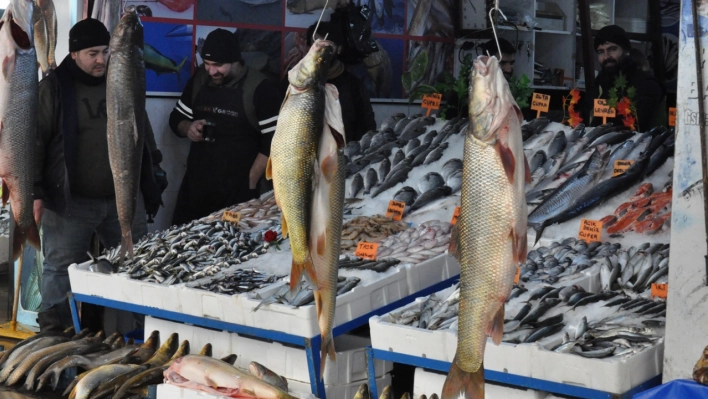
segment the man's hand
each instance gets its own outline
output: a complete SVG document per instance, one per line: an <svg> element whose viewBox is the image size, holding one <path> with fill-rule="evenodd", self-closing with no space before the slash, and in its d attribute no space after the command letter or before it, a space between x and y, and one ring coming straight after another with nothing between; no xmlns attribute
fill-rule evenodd
<svg viewBox="0 0 708 399"><path fill-rule="evenodd" d="M183 136L185 136L194 142L199 142L203 140L203 136L202 134L203 130L203 126L206 124L206 120L202 119L189 122L191 121L186 120L179 123L178 129Z"/></svg>
<svg viewBox="0 0 708 399"><path fill-rule="evenodd" d="M43 204L43 200L39 199L35 200L34 199L33 211L35 222L37 226L40 226L43 214L44 209Z"/></svg>

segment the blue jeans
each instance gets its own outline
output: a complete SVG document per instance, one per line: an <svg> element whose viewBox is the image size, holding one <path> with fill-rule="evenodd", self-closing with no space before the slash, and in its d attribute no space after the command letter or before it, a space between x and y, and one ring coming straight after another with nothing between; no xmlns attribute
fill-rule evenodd
<svg viewBox="0 0 708 399"><path fill-rule="evenodd" d="M122 237L116 205L115 198L103 199L93 199L73 195L69 204L69 212L64 216L47 209L42 218L42 246L44 257L44 265L41 282L42 312L54 307L59 311L63 324L70 325L71 319L66 294L71 290L68 274L68 265L87 261L92 237L95 231L104 247L111 248L118 246ZM147 219L142 195L138 195L136 212L132 235L134 242L147 234Z"/></svg>

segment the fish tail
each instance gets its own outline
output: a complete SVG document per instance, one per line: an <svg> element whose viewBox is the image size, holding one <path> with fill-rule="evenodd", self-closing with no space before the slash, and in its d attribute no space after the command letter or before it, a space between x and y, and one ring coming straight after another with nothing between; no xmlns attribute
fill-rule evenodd
<svg viewBox="0 0 708 399"><path fill-rule="evenodd" d="M298 263L293 259L291 270L290 279L290 288L293 293L296 290L304 272L306 273L306 276L313 287L317 287L317 280L315 271L311 256L310 257L309 253L306 259L303 263Z"/></svg>
<svg viewBox="0 0 708 399"><path fill-rule="evenodd" d="M536 233L534 245L535 246L537 245L539 241L542 236L543 232L547 226L545 220L544 222L532 226Z"/></svg>
<svg viewBox="0 0 708 399"><path fill-rule="evenodd" d="M122 235L120 255L121 263L125 258L126 252L132 260L134 253L133 248L132 231L129 230Z"/></svg>
<svg viewBox="0 0 708 399"><path fill-rule="evenodd" d="M327 356L334 361L336 358L336 354L334 345L333 334L331 328L327 331L321 328L321 337L322 341L321 346L321 357L320 355L321 362L320 379L322 379L324 374L326 359ZM323 308L323 296L320 290L314 292L314 297L319 321L323 316L322 312ZM323 326L321 322L319 326Z"/></svg>
<svg viewBox="0 0 708 399"><path fill-rule="evenodd" d="M483 362L480 366L477 371L471 372L466 372L459 367L457 363L457 356L453 361L449 372L444 384L442 392L441 399L484 399L485 395L484 372Z"/></svg>

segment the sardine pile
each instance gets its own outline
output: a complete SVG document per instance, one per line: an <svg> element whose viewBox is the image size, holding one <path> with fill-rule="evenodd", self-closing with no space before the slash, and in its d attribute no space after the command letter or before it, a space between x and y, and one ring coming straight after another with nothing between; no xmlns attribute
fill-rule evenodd
<svg viewBox="0 0 708 399"><path fill-rule="evenodd" d="M416 264L425 261L438 255L444 252L448 249L452 227L451 223L435 220L421 223L418 227L409 229L399 234L389 237L380 243L378 248L377 257L388 257L395 258L401 261Z"/></svg>
<svg viewBox="0 0 708 399"><path fill-rule="evenodd" d="M254 309L254 311L258 310L261 306L277 303L297 308L297 307L310 305L314 303L314 294L310 284L302 280L296 291L291 292L289 285L285 285L279 289L276 293L262 300ZM338 296L350 291L359 284L361 280L356 277L351 277L347 278L339 275L337 286L337 296ZM256 299L262 299L257 296Z"/></svg>
<svg viewBox="0 0 708 399"><path fill-rule="evenodd" d="M230 208L213 213L204 219L210 220L221 220L224 211L231 211L241 213L241 218L237 226L241 230L247 229L258 226L265 223L279 224L281 219L281 213L275 201L274 192L270 191L259 198L254 199Z"/></svg>
<svg viewBox="0 0 708 399"><path fill-rule="evenodd" d="M650 289L653 283L668 283L669 251L669 244L657 244L651 245L646 243L636 247L632 247L625 251L621 250L616 255L605 257L601 262L600 276L603 289L619 289L629 292L642 293Z"/></svg>
<svg viewBox="0 0 708 399"><path fill-rule="evenodd" d="M408 224L400 221L395 221L382 215L375 215L373 216L362 216L356 217L344 224L342 230L341 249L342 253L350 253L355 251L357 246L360 241L370 242L374 243L379 242L389 236L396 234L409 228Z"/></svg>
<svg viewBox="0 0 708 399"><path fill-rule="evenodd" d="M611 237L622 236L623 233L634 231L638 233L653 234L659 231L665 226L670 226L672 201L672 185L669 181L664 187L663 191L655 192L652 183L643 183L629 200L629 201L622 204L613 212L615 213L602 218L603 226Z"/></svg>
<svg viewBox="0 0 708 399"><path fill-rule="evenodd" d="M264 240L265 230L254 233L239 232L238 228L228 222L196 220L180 226L173 226L166 230L148 235L135 244L135 258L125 260L118 268L118 273L128 273L130 278L167 285L178 284L214 275L220 271L258 257L268 251L270 244ZM114 265L118 263L119 255L119 248L108 250L99 259L106 259ZM279 240L281 234L279 225L273 228Z"/></svg>
<svg viewBox="0 0 708 399"><path fill-rule="evenodd" d="M409 325L412 327L431 330L448 329L457 330L460 295L459 282L448 296L442 297L435 294L431 294L421 303L420 308L415 308L400 312L391 312L389 315L389 321L395 324Z"/></svg>
<svg viewBox="0 0 708 399"><path fill-rule="evenodd" d="M0 206L0 235L9 235L10 229L9 223L10 221L10 217L8 208L4 206Z"/></svg>
<svg viewBox="0 0 708 399"><path fill-rule="evenodd" d="M221 276L216 276L208 282L200 283L194 285L190 285L191 288L196 288L224 294L235 294L249 292L253 290L263 288L274 283L284 276L276 276L261 272L254 269L237 269L225 273Z"/></svg>
<svg viewBox="0 0 708 399"><path fill-rule="evenodd" d="M345 255L339 258L339 269L356 270L371 270L377 272L383 272L400 263L400 260L392 258L379 259L371 261L371 260L364 259L354 256L347 256Z"/></svg>

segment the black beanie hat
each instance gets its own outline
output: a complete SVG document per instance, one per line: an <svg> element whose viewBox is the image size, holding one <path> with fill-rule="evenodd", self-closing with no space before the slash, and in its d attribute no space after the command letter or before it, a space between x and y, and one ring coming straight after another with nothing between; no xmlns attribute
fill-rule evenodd
<svg viewBox="0 0 708 399"><path fill-rule="evenodd" d="M76 52L88 48L98 46L108 46L110 41L110 35L104 24L98 20L90 18L78 22L70 29L69 36L69 52Z"/></svg>
<svg viewBox="0 0 708 399"><path fill-rule="evenodd" d="M209 33L206 38L202 47L201 54L202 59L219 63L233 63L242 60L239 42L235 34L225 29L219 28Z"/></svg>
<svg viewBox="0 0 708 399"><path fill-rule="evenodd" d="M604 44L608 42L614 43L622 47L626 51L631 50L631 45L629 40L624 29L616 25L608 25L599 30L594 40L594 44L595 50L599 46Z"/></svg>

